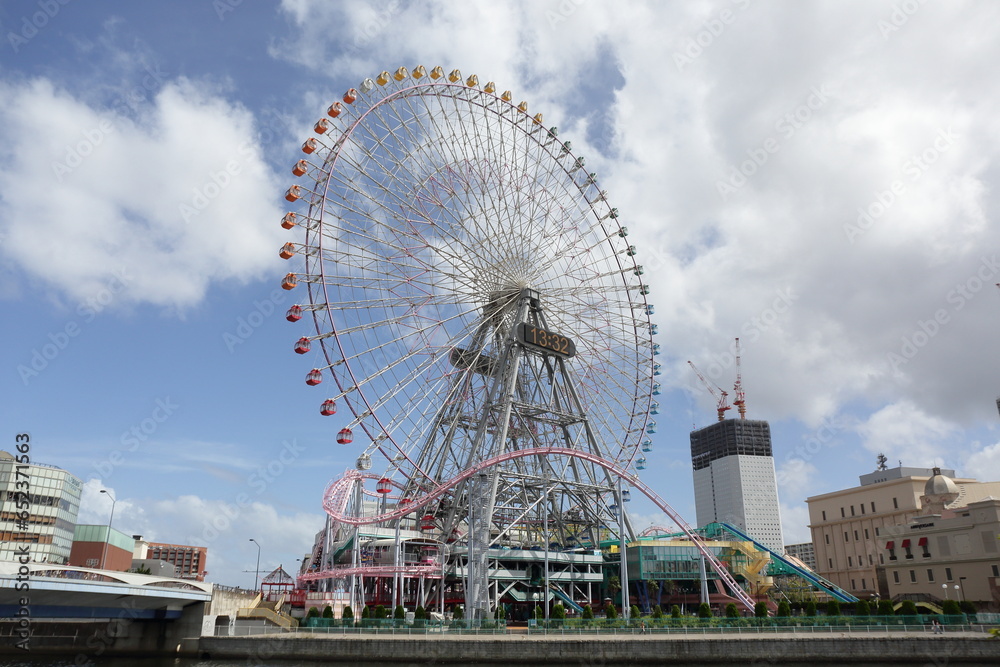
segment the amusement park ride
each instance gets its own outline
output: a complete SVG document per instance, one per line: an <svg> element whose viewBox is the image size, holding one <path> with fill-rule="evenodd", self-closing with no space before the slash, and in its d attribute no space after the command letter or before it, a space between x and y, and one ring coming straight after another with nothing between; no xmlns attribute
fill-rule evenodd
<svg viewBox="0 0 1000 667"><path fill-rule="evenodd" d="M297 208L284 216L282 226L300 234L281 248L281 257L302 263L282 281L286 290L305 284L309 297L287 311L289 322L311 317L316 333L299 337L293 351L316 360L305 378L310 386L330 386L319 413L338 419L337 443L359 447L355 466L330 483L322 500L328 519L299 583L323 590L348 589L354 606L372 602L431 607L462 603L472 619L489 618L500 601L532 602L558 598L573 606L596 599L603 579L601 542L636 538L624 507L630 488L644 493L681 527L734 597L750 608L752 600L680 517L631 471L643 469L656 423L659 366L649 291L620 217L570 144L505 92L457 71L398 68L348 90L316 124L291 172L302 180L284 194Z"/></svg>

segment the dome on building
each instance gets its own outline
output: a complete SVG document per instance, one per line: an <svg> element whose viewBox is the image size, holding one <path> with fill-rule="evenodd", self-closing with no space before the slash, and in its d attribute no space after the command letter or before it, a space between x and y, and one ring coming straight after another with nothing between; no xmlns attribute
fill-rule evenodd
<svg viewBox="0 0 1000 667"><path fill-rule="evenodd" d="M934 467L932 476L927 480L921 500L923 508L934 511L939 512L959 497L960 490L953 480L942 474L940 468Z"/></svg>

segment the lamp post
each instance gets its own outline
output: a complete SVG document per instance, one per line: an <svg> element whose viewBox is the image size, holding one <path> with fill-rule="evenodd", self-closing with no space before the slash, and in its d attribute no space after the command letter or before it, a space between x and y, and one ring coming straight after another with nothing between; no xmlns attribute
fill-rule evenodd
<svg viewBox="0 0 1000 667"><path fill-rule="evenodd" d="M941 586L944 591L945 596L945 600L948 600L948 584L944 582Z"/></svg>
<svg viewBox="0 0 1000 667"><path fill-rule="evenodd" d="M103 551L101 562L101 569L106 569L106 561L108 546L110 539L110 532L112 528L114 511L116 503L116 499L111 493L111 492L105 489L100 489L100 493L108 495L112 500L112 507L109 519L108 530Z"/></svg>
<svg viewBox="0 0 1000 667"><path fill-rule="evenodd" d="M258 552L255 570L255 590L258 590L259 586L259 566L261 550L260 544L256 542L255 538L249 538L249 541L254 543L258 547Z"/></svg>

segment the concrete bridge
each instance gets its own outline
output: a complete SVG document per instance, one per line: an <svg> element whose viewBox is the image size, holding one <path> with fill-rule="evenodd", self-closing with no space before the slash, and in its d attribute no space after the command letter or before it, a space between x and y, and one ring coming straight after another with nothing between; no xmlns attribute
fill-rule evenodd
<svg viewBox="0 0 1000 667"><path fill-rule="evenodd" d="M0 562L0 635L9 641L0 640L9 651L17 651L19 646L42 652L61 652L92 657L106 654L173 652L184 637L200 637L206 605L211 602L213 585L209 583L156 576L43 563Z"/></svg>

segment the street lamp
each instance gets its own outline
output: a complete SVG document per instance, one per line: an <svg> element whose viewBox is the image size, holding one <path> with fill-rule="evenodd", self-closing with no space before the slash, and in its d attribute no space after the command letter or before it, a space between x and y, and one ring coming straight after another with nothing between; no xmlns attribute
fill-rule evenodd
<svg viewBox="0 0 1000 667"><path fill-rule="evenodd" d="M105 489L100 489L100 493L108 495L112 500L112 507L109 519L108 530L103 551L101 562L101 569L106 569L106 561L108 546L110 539L110 532L112 528L113 518L116 501L115 497L111 493L111 492Z"/></svg>
<svg viewBox="0 0 1000 667"><path fill-rule="evenodd" d="M941 586L944 591L945 596L945 600L948 600L948 584L944 582Z"/></svg>
<svg viewBox="0 0 1000 667"><path fill-rule="evenodd" d="M259 589L259 564L260 560L261 548L254 538L249 538L249 541L254 543L258 549L258 553L255 572L255 590Z"/></svg>

